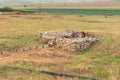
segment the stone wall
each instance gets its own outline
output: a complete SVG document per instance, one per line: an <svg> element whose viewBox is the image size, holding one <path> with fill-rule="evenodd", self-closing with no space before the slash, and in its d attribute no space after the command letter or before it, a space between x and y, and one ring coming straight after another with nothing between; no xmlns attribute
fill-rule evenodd
<svg viewBox="0 0 120 80"><path fill-rule="evenodd" d="M0 55L9 56L13 53L19 53L20 52L21 53L25 51L35 50L39 49L48 48L50 46L43 44L45 45L36 46L38 45L34 46L31 46L18 48L5 51L0 51Z"/></svg>
<svg viewBox="0 0 120 80"><path fill-rule="evenodd" d="M77 31L69 30L65 30L67 31L55 32L46 32L40 33L39 41L43 42L49 45L49 47L53 47L58 48L65 50L72 51L81 51L88 48L88 46L89 48L91 44L99 40L99 38L97 36L91 35L82 31L81 32Z"/></svg>

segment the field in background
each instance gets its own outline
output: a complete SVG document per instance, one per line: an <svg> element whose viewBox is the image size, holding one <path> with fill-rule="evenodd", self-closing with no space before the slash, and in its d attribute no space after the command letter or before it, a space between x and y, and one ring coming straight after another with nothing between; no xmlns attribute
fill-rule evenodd
<svg viewBox="0 0 120 80"><path fill-rule="evenodd" d="M44 69L48 70L73 73L78 74L79 74L91 77L95 77L107 80L116 80L120 79L120 54L119 56L120 50L120 16L118 15L109 16L106 18L105 16L101 15L71 15L65 14L67 15L53 14L43 14L39 15L0 15L0 51L2 51L12 49L20 48L24 46L28 46L41 45L42 43L37 41L38 36L40 31L56 31L70 29L89 32L90 33L99 35L102 39L90 48L82 52L74 53L69 53L64 51L51 49L35 50L30 51L19 54L15 53L10 56L0 56L0 65L17 65L34 68L40 69ZM0 79L3 80L9 79L14 80L27 80L25 79L34 80L80 80L82 79L78 79L64 78L51 76L43 74L40 74L36 72L30 72L22 70L17 70L11 69L4 67L0 67Z"/></svg>
<svg viewBox="0 0 120 80"><path fill-rule="evenodd" d="M111 8L113 7L106 8L108 7L100 8L93 8L95 7L87 8L89 7L80 8L78 7L79 8L72 7L74 8L69 8L65 7L67 8L63 7L59 8L55 7L51 8L39 8L35 7L37 8L33 7L25 7L27 8L23 7L15 7L17 8L13 7L14 8L23 12L38 12L42 13L55 14L76 14L91 15L120 15L120 8L119 7Z"/></svg>
<svg viewBox="0 0 120 80"><path fill-rule="evenodd" d="M60 3L53 3L55 2L51 3L45 3L26 5L26 7L23 6L25 5L14 6L10 6L16 9L18 9L25 12L39 12L57 14L77 14L92 15L120 15L120 2L118 1L111 0L113 1L104 1L88 2L76 2Z"/></svg>

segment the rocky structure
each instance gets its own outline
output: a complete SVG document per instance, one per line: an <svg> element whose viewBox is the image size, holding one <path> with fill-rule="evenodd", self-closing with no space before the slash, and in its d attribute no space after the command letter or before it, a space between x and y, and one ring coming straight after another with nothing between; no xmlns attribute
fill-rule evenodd
<svg viewBox="0 0 120 80"><path fill-rule="evenodd" d="M31 46L18 48L5 51L0 51L0 55L9 56L13 53L17 53L27 51L40 49L46 48L50 47L48 45L44 44L44 45L37 46L37 45L35 46Z"/></svg>
<svg viewBox="0 0 120 80"><path fill-rule="evenodd" d="M55 32L44 32L40 33L39 40L40 41L45 43L49 45L49 47L53 47L62 49L70 51L74 51L72 52L77 51L81 51L88 48L88 46L89 48L91 44L99 40L100 39L96 36L91 35L82 31L82 32L75 31L71 30L65 30L67 31Z"/></svg>

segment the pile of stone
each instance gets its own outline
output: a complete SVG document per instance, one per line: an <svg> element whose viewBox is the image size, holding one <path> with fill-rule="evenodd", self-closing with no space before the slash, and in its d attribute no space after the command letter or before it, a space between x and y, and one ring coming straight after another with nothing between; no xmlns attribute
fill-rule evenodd
<svg viewBox="0 0 120 80"><path fill-rule="evenodd" d="M44 32L40 33L39 40L40 41L45 43L48 44L49 47L53 47L62 49L70 51L81 51L90 47L92 43L93 43L99 40L100 39L96 36L91 35L82 31L81 32L70 30L65 30L67 31L55 32Z"/></svg>

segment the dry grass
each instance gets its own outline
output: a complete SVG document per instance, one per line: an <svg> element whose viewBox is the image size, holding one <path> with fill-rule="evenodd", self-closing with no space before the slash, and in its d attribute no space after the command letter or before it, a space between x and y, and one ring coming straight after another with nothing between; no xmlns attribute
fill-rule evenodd
<svg viewBox="0 0 120 80"><path fill-rule="evenodd" d="M107 80L119 80L120 78L119 76L120 72L120 54L120 50L119 52L120 46L120 16L111 16L107 18L103 16L85 16L84 14L82 18L78 15L48 15L42 14L40 15L0 15L0 51L12 49L17 48L19 48L23 46L27 46L40 45L42 44L36 40L40 31L55 31L69 29L84 31L86 31L92 34L96 34L100 36L101 36L101 41L98 42L89 49L82 52L75 53L71 53L60 50L52 49L50 49L34 50L17 54L18 53L14 53L9 56L0 56L0 65L18 65L22 66L48 70L64 72L74 73L83 75L91 77L95 77ZM71 80L69 79L71 78L64 78L51 76L34 72L29 72L20 70L6 69L2 68L4 67L0 67L0 73L1 71L0 78L2 80L53 80ZM76 79L71 79L72 80L78 80Z"/></svg>

